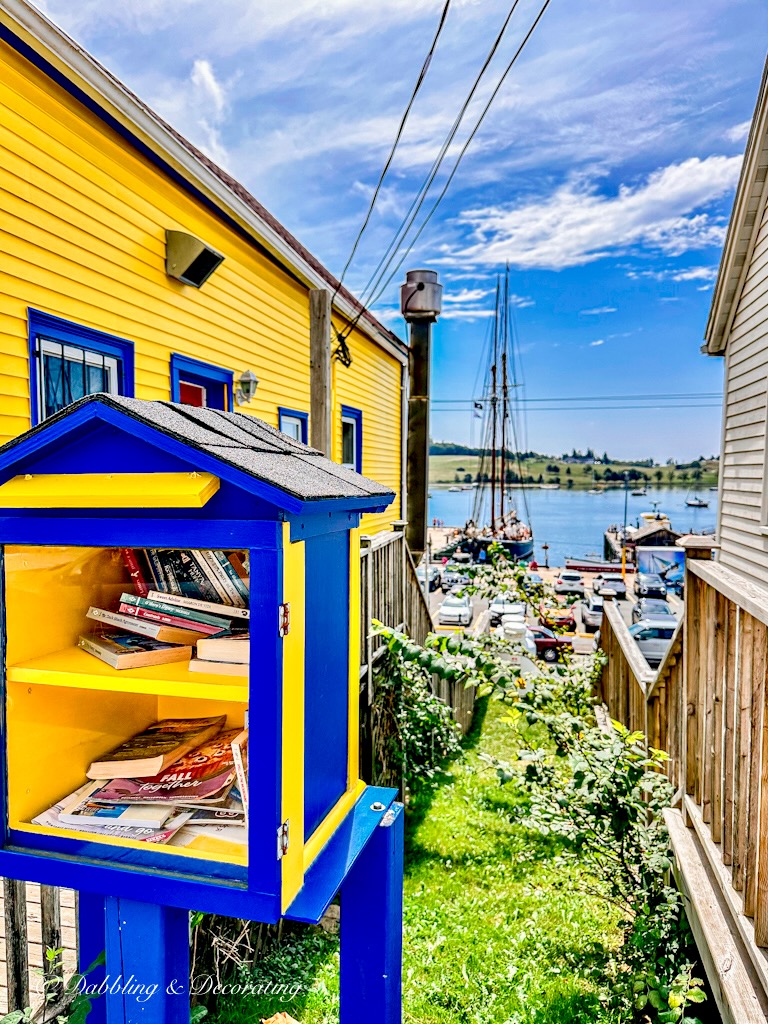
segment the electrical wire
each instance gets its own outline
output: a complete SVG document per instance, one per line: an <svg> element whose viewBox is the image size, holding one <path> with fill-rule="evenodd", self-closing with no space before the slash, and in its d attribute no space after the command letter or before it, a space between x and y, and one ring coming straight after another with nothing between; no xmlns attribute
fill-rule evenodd
<svg viewBox="0 0 768 1024"><path fill-rule="evenodd" d="M344 266L333 294L331 302L335 299L343 283L346 274L351 264L361 240L370 220L374 207L385 178L394 158L396 150L401 138L409 115L418 94L425 79L446 21L448 13L452 0L446 0L437 28L402 118L388 156L380 175L371 198L365 217L356 237L349 256Z"/></svg>
<svg viewBox="0 0 768 1024"><path fill-rule="evenodd" d="M514 0L502 26L493 43L489 52L436 157L425 180L411 203L392 240L382 256L361 292L361 310L345 331L347 335L354 327L362 314L363 309L372 303L366 296L374 291L382 275L386 273L389 264L394 257L397 249L421 208L449 148L463 120L465 114L486 72L502 41L519 0Z"/></svg>

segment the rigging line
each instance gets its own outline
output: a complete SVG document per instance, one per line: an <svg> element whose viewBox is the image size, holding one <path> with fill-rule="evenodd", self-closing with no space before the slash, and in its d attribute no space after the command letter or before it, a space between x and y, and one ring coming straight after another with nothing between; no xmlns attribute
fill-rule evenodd
<svg viewBox="0 0 768 1024"><path fill-rule="evenodd" d="M661 393L657 394L609 395L566 396L556 395L541 397L521 398L517 401L533 403L570 402L591 401L629 401L664 400L692 400L722 398L722 394L718 392L709 393L705 392L692 392L688 393L669 394ZM466 399L462 398L432 399L432 404L449 404L453 405L472 404L477 401L481 402L486 400L481 397Z"/></svg>
<svg viewBox="0 0 768 1024"><path fill-rule="evenodd" d="M452 0L446 0L438 26L400 123L388 156L380 175L371 198L363 223L356 237L349 256L343 268L332 297L331 304L338 293L372 215L373 209L387 173L395 156L395 152L402 136L408 117L426 76L447 18L448 13Z"/></svg>
<svg viewBox="0 0 768 1024"><path fill-rule="evenodd" d="M372 295L395 255L398 247L412 225L433 183L448 150L459 128L477 89L500 45L516 8L521 0L514 0L505 20L480 70L435 159L425 180L420 187L395 234L361 292L361 301L363 308L370 304L368 296Z"/></svg>
<svg viewBox="0 0 768 1024"><path fill-rule="evenodd" d="M672 407L661 404L651 404L624 406L598 405L594 406L539 406L526 411L533 413L565 412L578 413L586 411L610 411L615 412L619 411L654 410L675 411L673 410L715 409L722 408L722 403L711 403L707 404L684 404ZM466 413L467 409L463 408L442 408L438 410L441 414Z"/></svg>
<svg viewBox="0 0 768 1024"><path fill-rule="evenodd" d="M536 18L503 73L460 152L452 169L441 191L420 227L398 261L387 279L372 298L366 301L369 305L374 305L386 290L394 276L398 271L425 229L445 196L471 143L485 118L509 73L541 20L552 0L545 0Z"/></svg>

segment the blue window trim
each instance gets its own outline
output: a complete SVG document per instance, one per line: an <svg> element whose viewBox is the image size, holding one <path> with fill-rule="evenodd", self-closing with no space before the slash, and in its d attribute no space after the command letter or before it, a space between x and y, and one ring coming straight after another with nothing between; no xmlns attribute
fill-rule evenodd
<svg viewBox="0 0 768 1024"><path fill-rule="evenodd" d="M301 442L308 445L308 413L284 407L278 407L278 429L282 431L282 425L283 417L291 417L301 420Z"/></svg>
<svg viewBox="0 0 768 1024"><path fill-rule="evenodd" d="M355 468L358 473L362 473L363 433L363 415L361 410L344 405L341 405L341 417L354 420L356 424L356 437L357 443L355 453Z"/></svg>
<svg viewBox="0 0 768 1024"><path fill-rule="evenodd" d="M223 384L225 388L226 404L226 411L232 411L233 405L233 372L211 364L175 353L170 356L171 392L171 401L180 402L180 383L183 379L192 378L199 378L205 381ZM191 380L192 384L199 381Z"/></svg>
<svg viewBox="0 0 768 1024"><path fill-rule="evenodd" d="M38 355L36 339L38 335L115 357L121 361L122 372L120 382L120 394L129 397L134 397L135 375L134 344L130 341L86 327L29 307L28 312L28 331L31 425L37 425L40 421L39 389L41 364Z"/></svg>

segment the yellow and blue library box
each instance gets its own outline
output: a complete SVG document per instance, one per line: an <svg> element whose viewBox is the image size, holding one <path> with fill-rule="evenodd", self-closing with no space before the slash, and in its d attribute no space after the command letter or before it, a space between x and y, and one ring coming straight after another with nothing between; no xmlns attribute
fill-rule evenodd
<svg viewBox="0 0 768 1024"><path fill-rule="evenodd" d="M99 394L82 399L0 448L0 520L4 710L2 741L3 800L0 875L79 890L80 959L84 967L106 952L102 991L89 1016L95 1022L179 1022L189 1020L188 911L194 910L271 923L283 918L315 923L341 892L341 1020L347 1024L396 1024L400 1019L402 879L402 810L392 790L365 786L358 774L358 713L360 633L358 523L362 513L384 511L393 493L248 415ZM244 752L226 787L183 801L169 818L132 827L137 804L104 825L86 798L108 801L109 783L87 784L95 763L159 722L207 718L221 722L222 735L247 735ZM176 779L221 778L229 761L201 758ZM153 998L138 1002L114 980L119 976L157 987ZM151 792L169 794L165 762ZM214 612L230 610L229 630ZM220 824L216 806L234 816Z"/></svg>

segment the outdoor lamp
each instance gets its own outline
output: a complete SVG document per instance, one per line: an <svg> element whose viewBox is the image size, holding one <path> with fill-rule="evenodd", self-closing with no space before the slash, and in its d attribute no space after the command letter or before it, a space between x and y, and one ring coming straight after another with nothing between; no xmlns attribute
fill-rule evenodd
<svg viewBox="0 0 768 1024"><path fill-rule="evenodd" d="M248 404L254 398L259 381L255 374L250 370L244 370L236 382L236 401L238 405Z"/></svg>

